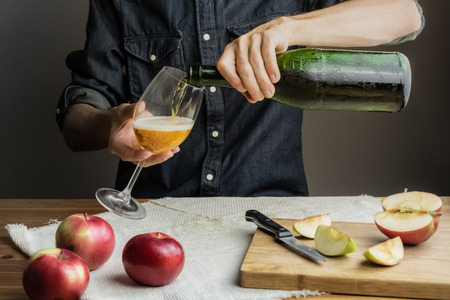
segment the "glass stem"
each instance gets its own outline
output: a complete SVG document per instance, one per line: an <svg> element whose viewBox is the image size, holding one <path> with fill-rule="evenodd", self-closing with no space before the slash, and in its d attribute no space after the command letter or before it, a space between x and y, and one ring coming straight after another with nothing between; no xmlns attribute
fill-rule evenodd
<svg viewBox="0 0 450 300"><path fill-rule="evenodd" d="M130 180L124 190L119 193L119 196L129 202L131 198L131 192L136 181L143 167L144 161L145 160L143 160L139 162L134 171L130 179Z"/></svg>

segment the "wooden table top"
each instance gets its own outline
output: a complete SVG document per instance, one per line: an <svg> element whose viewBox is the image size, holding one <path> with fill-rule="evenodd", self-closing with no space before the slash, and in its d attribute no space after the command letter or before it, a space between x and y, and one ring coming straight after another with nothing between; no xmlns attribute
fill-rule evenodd
<svg viewBox="0 0 450 300"><path fill-rule="evenodd" d="M8 299L13 300L28 299L23 289L21 279L23 269L28 258L13 242L6 230L5 225L14 223L25 224L28 228L45 226L51 220L62 220L66 217L75 213L86 212L89 214L96 214L106 211L95 199L0 199L0 299ZM343 295L325 295L318 298L322 300L335 299L374 299L378 300L395 298L371 297L363 297ZM444 215L450 214L450 197L442 197L443 201L443 211Z"/></svg>

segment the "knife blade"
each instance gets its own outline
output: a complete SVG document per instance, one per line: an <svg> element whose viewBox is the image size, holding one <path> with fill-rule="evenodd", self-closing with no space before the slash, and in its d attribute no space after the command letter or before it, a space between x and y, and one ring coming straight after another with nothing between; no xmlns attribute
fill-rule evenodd
<svg viewBox="0 0 450 300"><path fill-rule="evenodd" d="M246 221L255 223L257 227L266 233L273 236L286 247L292 251L306 258L318 260L322 261L326 261L325 257L312 248L295 238L293 236L291 232L271 219L266 216L260 212L256 210L247 210L245 215Z"/></svg>

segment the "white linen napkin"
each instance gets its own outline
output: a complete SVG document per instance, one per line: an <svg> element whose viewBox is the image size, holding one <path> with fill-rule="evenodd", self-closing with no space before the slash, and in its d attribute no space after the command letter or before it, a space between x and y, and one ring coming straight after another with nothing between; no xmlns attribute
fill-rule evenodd
<svg viewBox="0 0 450 300"><path fill-rule="evenodd" d="M250 299L276 299L324 294L320 291L301 290L297 291L289 291L243 288L238 285L239 270L256 228L254 224L245 221L244 214L247 209L257 209L269 217L298 219L317 214L330 213L333 221L362 222L372 223L374 214L382 209L378 198L363 195L351 197L259 197L253 198L225 197L203 198L167 198L149 201L143 204L147 212L146 218L137 221L124 218L109 212L98 214L113 226L116 237L116 244L114 252L108 262L97 270L92 271L89 285L82 299ZM175 237L183 246L186 258L184 269L176 280L164 287L149 287L136 284L127 276L123 267L121 255L126 242L136 234L160 231ZM30 255L42 249L55 247L54 237L59 221L54 221L43 227L28 229L24 224L8 224L6 228L14 242L25 254Z"/></svg>

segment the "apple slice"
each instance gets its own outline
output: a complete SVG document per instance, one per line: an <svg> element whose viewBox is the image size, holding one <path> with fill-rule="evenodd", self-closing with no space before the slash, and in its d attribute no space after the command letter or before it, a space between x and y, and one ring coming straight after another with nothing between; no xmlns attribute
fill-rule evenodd
<svg viewBox="0 0 450 300"><path fill-rule="evenodd" d="M321 224L317 228L314 238L316 249L323 254L329 256L338 256L343 255L354 252L356 248L355 242L349 235L345 234L330 226Z"/></svg>
<svg viewBox="0 0 450 300"><path fill-rule="evenodd" d="M323 215L318 215L307 217L298 221L293 224L293 230L302 236L309 238L314 238L315 233L317 228L320 224L322 224L330 226L332 222L330 214L321 214Z"/></svg>
<svg viewBox="0 0 450 300"><path fill-rule="evenodd" d="M418 244L426 241L436 232L441 214L442 200L437 196L433 194L424 192L405 192L388 196L382 200L382 204L384 211L376 214L374 221L379 230L389 238L393 238L399 236L404 244Z"/></svg>
<svg viewBox="0 0 450 300"><path fill-rule="evenodd" d="M378 244L370 248L363 252L363 256L370 261L377 264L388 266L392 266L397 264L403 259L404 253L404 247L401 238L398 236L394 238Z"/></svg>

